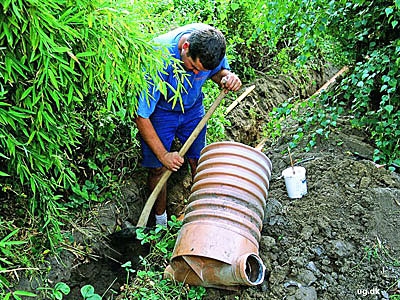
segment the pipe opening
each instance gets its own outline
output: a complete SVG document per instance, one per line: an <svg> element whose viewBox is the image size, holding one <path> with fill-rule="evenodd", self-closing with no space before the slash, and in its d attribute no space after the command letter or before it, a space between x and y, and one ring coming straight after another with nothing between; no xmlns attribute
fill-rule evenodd
<svg viewBox="0 0 400 300"><path fill-rule="evenodd" d="M253 254L252 254L247 257L247 258L245 266L245 273L248 279L251 283L256 285L261 283L263 281L264 277L264 272L265 268L260 258Z"/></svg>

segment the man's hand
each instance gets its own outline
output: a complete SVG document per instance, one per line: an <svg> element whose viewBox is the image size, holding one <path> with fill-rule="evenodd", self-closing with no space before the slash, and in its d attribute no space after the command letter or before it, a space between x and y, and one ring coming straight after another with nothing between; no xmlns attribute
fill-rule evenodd
<svg viewBox="0 0 400 300"><path fill-rule="evenodd" d="M135 120L140 133L142 137L159 160L168 170L172 171L176 171L183 165L184 159L176 152L168 152L162 143L157 134L149 118L143 118L138 116Z"/></svg>
<svg viewBox="0 0 400 300"><path fill-rule="evenodd" d="M221 83L222 87L227 90L231 91L235 91L239 90L242 84L241 81L237 75L231 72L229 72L229 74L223 77L222 76Z"/></svg>
<svg viewBox="0 0 400 300"><path fill-rule="evenodd" d="M181 167L184 162L184 158L180 156L178 152L165 152L159 159L161 162L168 170L176 172L174 171L176 171Z"/></svg>

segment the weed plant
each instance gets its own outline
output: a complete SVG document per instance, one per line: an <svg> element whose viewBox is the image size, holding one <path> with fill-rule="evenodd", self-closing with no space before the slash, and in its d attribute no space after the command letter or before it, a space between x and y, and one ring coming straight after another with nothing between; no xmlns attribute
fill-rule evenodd
<svg viewBox="0 0 400 300"><path fill-rule="evenodd" d="M190 287L184 283L176 282L170 279L164 278L164 270L169 263L176 240L178 232L182 225L181 221L177 220L175 216L171 216L171 220L168 221L168 228L160 225L148 232L141 228L136 230L137 238L144 244L150 245L150 255L141 258L141 265L137 270L133 269L129 261L121 266L124 267L127 273L127 278L125 287L122 293L117 300L134 299L196 299L200 300L205 294L205 288L201 287Z"/></svg>

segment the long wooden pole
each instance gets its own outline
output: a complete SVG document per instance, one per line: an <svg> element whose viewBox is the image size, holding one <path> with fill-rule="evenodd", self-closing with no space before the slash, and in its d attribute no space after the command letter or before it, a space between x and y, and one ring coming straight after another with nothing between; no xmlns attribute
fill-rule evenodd
<svg viewBox="0 0 400 300"><path fill-rule="evenodd" d="M222 90L219 95L200 122L198 124L182 147L179 152L179 156L184 156L192 144L206 124L220 103L227 93L227 90ZM162 188L172 173L173 171L167 170L162 176L154 189L146 202L137 224L137 227L145 227L147 223L151 210ZM238 99L246 97L253 89L248 89L240 95Z"/></svg>
<svg viewBox="0 0 400 300"><path fill-rule="evenodd" d="M169 170L166 170L153 190L147 201L139 218L137 225L137 227L142 227L146 226L151 210L161 190L168 179L173 172ZM224 90L222 90L219 95L203 118L198 124L182 147L179 152L179 156L184 156L207 122L221 101L225 96L227 92Z"/></svg>

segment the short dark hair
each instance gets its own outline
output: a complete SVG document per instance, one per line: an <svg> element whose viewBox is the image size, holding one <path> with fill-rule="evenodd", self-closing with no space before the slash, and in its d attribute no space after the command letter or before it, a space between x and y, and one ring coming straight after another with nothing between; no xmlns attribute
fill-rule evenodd
<svg viewBox="0 0 400 300"><path fill-rule="evenodd" d="M188 55L194 60L199 59L203 66L207 70L211 70L216 68L220 63L225 56L226 48L226 42L225 38L221 32L217 29L210 26L209 28L196 30L192 32L187 40L189 43L189 50Z"/></svg>

